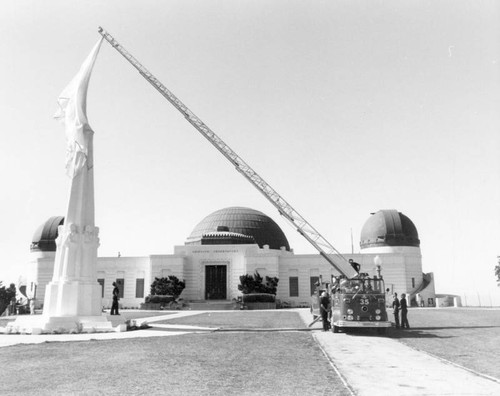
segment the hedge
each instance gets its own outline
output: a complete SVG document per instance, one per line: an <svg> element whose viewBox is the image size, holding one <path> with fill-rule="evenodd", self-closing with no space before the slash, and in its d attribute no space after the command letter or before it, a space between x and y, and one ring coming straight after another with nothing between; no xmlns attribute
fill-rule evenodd
<svg viewBox="0 0 500 396"><path fill-rule="evenodd" d="M263 293L251 293L249 294L243 294L242 297L242 302L245 303L252 303L256 302L269 303L274 303L275 301L275 295L271 294Z"/></svg>
<svg viewBox="0 0 500 396"><path fill-rule="evenodd" d="M173 301L175 301L175 297L172 295L150 295L145 298L145 302L148 303L169 303Z"/></svg>

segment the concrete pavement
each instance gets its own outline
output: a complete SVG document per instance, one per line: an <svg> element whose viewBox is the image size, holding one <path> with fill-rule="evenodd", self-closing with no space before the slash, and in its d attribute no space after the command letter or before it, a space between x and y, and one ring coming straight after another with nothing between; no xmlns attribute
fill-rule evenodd
<svg viewBox="0 0 500 396"><path fill-rule="evenodd" d="M173 336L191 333L213 331L218 329L212 328L184 325L175 325L155 324L155 322L203 313L203 311L179 311L178 313L134 319L137 325L147 322L153 327L148 329L121 332L117 331L109 332L84 333L76 334L42 334L38 335L24 334L3 334L0 330L0 347L3 347L20 344L35 344L47 342L67 342L78 341L103 340L140 338ZM121 318L115 317L108 317L111 321L122 322ZM13 321L16 318L12 317Z"/></svg>
<svg viewBox="0 0 500 396"><path fill-rule="evenodd" d="M394 339L370 334L364 336L359 334L353 335L348 334L316 331L313 335L327 357L354 394L359 396L414 395L422 396L427 395L450 395L454 396L469 395L473 396L488 395L500 395L500 380L492 378L411 348ZM303 310L300 314L304 323L308 324L313 320L308 312ZM321 322L314 324L313 328L321 328Z"/></svg>
<svg viewBox="0 0 500 396"><path fill-rule="evenodd" d="M320 332L314 334L314 337L344 378L356 395L454 395L500 395L500 383L496 381L443 360L413 349L395 340L383 337L358 336L351 336L342 333L338 334Z"/></svg>

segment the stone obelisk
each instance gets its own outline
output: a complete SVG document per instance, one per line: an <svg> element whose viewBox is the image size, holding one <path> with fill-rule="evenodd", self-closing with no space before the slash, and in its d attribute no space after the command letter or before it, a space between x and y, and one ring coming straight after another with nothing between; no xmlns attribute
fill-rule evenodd
<svg viewBox="0 0 500 396"><path fill-rule="evenodd" d="M77 322L84 328L106 328L111 326L106 317L102 315L101 286L97 281L97 249L99 245L99 230L95 225L94 216L93 131L89 128L83 131L87 149L87 157L84 165L71 180L69 201L64 225L60 226L56 243L57 247L52 281L47 286L44 304L43 315L45 319L43 330L58 328L75 327Z"/></svg>
<svg viewBox="0 0 500 396"><path fill-rule="evenodd" d="M86 114L86 104L87 92L90 75L102 41L102 38L96 45L76 76L59 97L60 112L56 117L64 122L68 141L67 170L71 179L69 197L64 225L59 227L56 243L57 247L52 281L47 285L43 311L44 323L43 330L58 328L69 328L77 326L81 329L105 329L111 327L111 323L102 315L101 286L97 281L97 249L99 245L99 230L95 225L94 190L93 132L89 125Z"/></svg>
<svg viewBox="0 0 500 396"><path fill-rule="evenodd" d="M57 247L52 281L47 284L42 317L16 320L15 325L22 329L23 321L31 321L24 323L26 332L31 332L62 331L112 331L111 323L102 312L102 287L97 281L97 249L99 245L99 229L95 226L94 189L93 133L86 115L86 100L89 80L102 40L102 38L94 47L77 74L58 98L60 109L56 117L64 123L68 145L66 169L70 180L69 196L64 225L59 226L56 242Z"/></svg>

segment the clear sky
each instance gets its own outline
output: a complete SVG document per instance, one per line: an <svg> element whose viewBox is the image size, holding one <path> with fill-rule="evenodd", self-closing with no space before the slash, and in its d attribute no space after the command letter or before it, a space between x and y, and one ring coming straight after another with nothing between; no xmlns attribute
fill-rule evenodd
<svg viewBox="0 0 500 396"><path fill-rule="evenodd" d="M437 292L457 293L496 288L493 269L500 251L500 22L500 3L493 1L255 1L213 0L151 1L105 1L7 0L0 3L0 114L1 118L0 173L1 180L0 281L16 280L27 261L32 234L49 216L64 215L69 185L64 169L66 144L62 125L53 120L57 98L100 37L96 29L101 24L186 104L341 252L351 253L351 229L357 253L360 230L372 211L396 208L414 221L420 235L424 272L435 272ZM135 256L173 252L173 245L182 245L197 223L213 211L230 206L245 206L262 211L279 223L297 254L315 252L280 216L275 209L161 96L105 41L91 77L88 100L88 118L94 131L96 223L101 229L99 256Z"/></svg>

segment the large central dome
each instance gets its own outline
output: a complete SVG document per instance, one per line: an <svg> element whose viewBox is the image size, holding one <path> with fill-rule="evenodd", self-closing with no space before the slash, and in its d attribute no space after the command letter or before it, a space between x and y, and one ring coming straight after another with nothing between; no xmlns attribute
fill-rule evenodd
<svg viewBox="0 0 500 396"><path fill-rule="evenodd" d="M207 234L214 233L223 228L226 231L251 236L261 249L264 245L269 245L270 249L280 249L285 246L286 250L290 250L289 244L285 235L281 229L272 219L261 212L249 208L241 207L231 207L216 211L204 218L194 229L188 238L186 244L201 244L202 237Z"/></svg>

